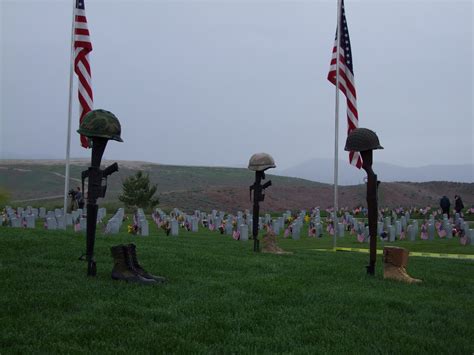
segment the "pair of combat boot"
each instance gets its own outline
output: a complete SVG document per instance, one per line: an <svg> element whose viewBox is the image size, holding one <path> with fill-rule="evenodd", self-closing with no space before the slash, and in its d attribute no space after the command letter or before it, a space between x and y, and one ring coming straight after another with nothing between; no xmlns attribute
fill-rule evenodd
<svg viewBox="0 0 474 355"><path fill-rule="evenodd" d="M407 273L406 269L408 262L408 257L409 253L407 249L402 248L398 247L384 247L383 251L384 267L384 279L391 279L408 283L419 283L423 281L419 279L413 278Z"/></svg>
<svg viewBox="0 0 474 355"><path fill-rule="evenodd" d="M139 264L136 252L136 245L132 243L127 245L118 245L111 248L111 253L114 260L114 266L111 275L113 280L123 280L129 282L134 282L144 284L154 284L167 282L165 278L160 276L156 276L149 273Z"/></svg>

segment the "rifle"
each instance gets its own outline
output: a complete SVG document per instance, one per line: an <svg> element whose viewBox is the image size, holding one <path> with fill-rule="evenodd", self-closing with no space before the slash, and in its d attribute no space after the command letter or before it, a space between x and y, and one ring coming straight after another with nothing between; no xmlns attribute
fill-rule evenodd
<svg viewBox="0 0 474 355"><path fill-rule="evenodd" d="M105 148L108 140L104 138L96 137L92 137L92 151L91 166L81 174L83 191L84 191L84 182L87 177L88 181L87 206L87 227L86 250L86 258L88 265L87 276L96 276L96 263L94 259L94 250L95 238L98 210L97 199L105 197L107 186L107 177L119 170L118 169L118 164L114 163L104 169L100 169L100 165ZM102 181L105 181L104 185L102 185Z"/></svg>
<svg viewBox="0 0 474 355"><path fill-rule="evenodd" d="M254 251L256 252L260 251L259 246L258 234L259 214L259 202L264 200L265 197L264 190L272 185L271 179L262 185L261 186L261 181L265 179L265 175L264 171L256 171L256 176L254 184L250 186L249 190L250 196L250 200L252 200L252 190L253 192L253 220L252 233L254 241Z"/></svg>
<svg viewBox="0 0 474 355"><path fill-rule="evenodd" d="M372 169L373 155L373 150L368 150L360 152L363 162L362 168L367 172L367 197L369 230L370 240L370 255L369 264L367 267L367 273L373 276L375 273L376 253L377 237L378 204L377 190L380 183L377 179L377 176Z"/></svg>

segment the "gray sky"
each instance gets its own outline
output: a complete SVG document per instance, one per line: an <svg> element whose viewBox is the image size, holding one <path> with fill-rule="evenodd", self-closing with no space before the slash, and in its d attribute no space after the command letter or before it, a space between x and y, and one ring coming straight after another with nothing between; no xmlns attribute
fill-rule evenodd
<svg viewBox="0 0 474 355"><path fill-rule="evenodd" d="M286 168L311 158L334 158L334 87L326 80L336 27L336 1L190 1L120 1L86 0L86 11L94 49L91 54L94 106L114 112L121 121L124 143L110 142L105 155L109 159L143 160L171 164L243 166L254 152L265 151L273 155L279 168ZM352 45L360 125L376 131L385 150L376 152L376 160L407 166L473 163L473 1L346 1L346 13ZM0 158L64 158L66 143L72 1L0 0L1 76ZM78 133L77 82L75 78L71 157L86 157L91 153L80 147ZM347 159L343 149L346 134L345 99L341 94L339 159Z"/></svg>

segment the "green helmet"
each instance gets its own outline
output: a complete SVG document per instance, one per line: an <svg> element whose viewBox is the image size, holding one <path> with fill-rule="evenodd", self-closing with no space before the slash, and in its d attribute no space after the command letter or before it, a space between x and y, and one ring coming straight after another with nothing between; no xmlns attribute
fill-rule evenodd
<svg viewBox="0 0 474 355"><path fill-rule="evenodd" d="M84 117L77 132L89 138L100 137L115 140L120 142L124 142L123 141L120 136L121 134L121 126L119 121L116 116L112 113L108 111L101 109L96 109L98 110L93 110L87 113Z"/></svg>

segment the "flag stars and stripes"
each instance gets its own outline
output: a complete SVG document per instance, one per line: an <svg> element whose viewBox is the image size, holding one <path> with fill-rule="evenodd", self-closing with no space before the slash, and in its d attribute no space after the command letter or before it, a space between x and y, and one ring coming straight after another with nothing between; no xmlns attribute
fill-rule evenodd
<svg viewBox="0 0 474 355"><path fill-rule="evenodd" d="M74 70L78 77L78 95L80 107L80 121L81 123L84 117L93 107L93 95L91 81L91 72L89 60L89 54L92 50L92 44L90 40L86 17L85 14L85 5L83 0L77 0L75 5L74 12ZM89 145L87 138L81 135L81 146L88 149Z"/></svg>
<svg viewBox="0 0 474 355"><path fill-rule="evenodd" d="M347 107L347 118L348 126L347 133L358 127L358 116L355 85L353 70L352 55L347 23L345 15L344 4L343 0L342 0L339 23L343 24L341 29L341 36L336 32L336 39L334 44L330 68L328 75L328 80L336 86L337 46L339 47L339 70L338 75L339 90L341 90L346 97ZM362 160L358 152L349 152L349 159L351 164L361 168L362 164Z"/></svg>

